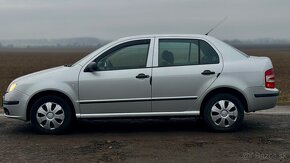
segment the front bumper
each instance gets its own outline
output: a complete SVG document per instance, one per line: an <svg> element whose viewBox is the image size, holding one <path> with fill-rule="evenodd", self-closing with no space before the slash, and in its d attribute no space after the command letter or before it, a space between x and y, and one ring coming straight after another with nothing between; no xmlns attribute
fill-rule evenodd
<svg viewBox="0 0 290 163"><path fill-rule="evenodd" d="M278 99L279 91L278 89L270 89L263 87L250 87L245 90L247 96L248 106L248 112L253 112L253 111L269 109L275 107L276 104Z"/></svg>
<svg viewBox="0 0 290 163"><path fill-rule="evenodd" d="M3 96L3 102L4 116L8 117L9 118L14 118L26 121L27 120L26 111L27 102L29 98L29 96L17 90L14 90L13 92L7 93Z"/></svg>

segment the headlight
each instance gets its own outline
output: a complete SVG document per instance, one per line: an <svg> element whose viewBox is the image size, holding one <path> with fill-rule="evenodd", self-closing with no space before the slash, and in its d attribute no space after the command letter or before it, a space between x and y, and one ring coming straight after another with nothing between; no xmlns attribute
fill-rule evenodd
<svg viewBox="0 0 290 163"><path fill-rule="evenodd" d="M16 88L17 84L16 83L12 83L9 87L7 92L9 92L7 93L11 92Z"/></svg>

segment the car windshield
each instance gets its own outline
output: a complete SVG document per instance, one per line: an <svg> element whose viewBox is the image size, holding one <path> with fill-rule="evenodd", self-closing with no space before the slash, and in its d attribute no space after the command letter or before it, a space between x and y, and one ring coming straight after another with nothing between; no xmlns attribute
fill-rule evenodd
<svg viewBox="0 0 290 163"><path fill-rule="evenodd" d="M78 64L88 56L87 54L86 56L82 58L70 66L71 67L72 67Z"/></svg>
<svg viewBox="0 0 290 163"><path fill-rule="evenodd" d="M94 57L91 55L97 54L95 52L99 53L96 51L103 51L101 50L107 46L107 45L111 45L109 44L113 42L108 42L106 43L100 47L99 47L89 54L77 61L73 64L70 66L72 67L80 63L88 57L90 56Z"/></svg>

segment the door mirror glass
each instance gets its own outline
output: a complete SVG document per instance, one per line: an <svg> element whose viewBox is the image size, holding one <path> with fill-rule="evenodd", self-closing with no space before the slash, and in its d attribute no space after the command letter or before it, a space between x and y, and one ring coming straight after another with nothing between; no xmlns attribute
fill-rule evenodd
<svg viewBox="0 0 290 163"><path fill-rule="evenodd" d="M93 72L97 70L98 70L98 66L97 66L96 62L92 62L88 64L84 71L85 72Z"/></svg>

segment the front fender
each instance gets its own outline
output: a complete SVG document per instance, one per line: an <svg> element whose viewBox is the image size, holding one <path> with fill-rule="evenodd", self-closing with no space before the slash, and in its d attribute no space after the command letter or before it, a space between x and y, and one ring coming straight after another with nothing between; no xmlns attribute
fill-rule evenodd
<svg viewBox="0 0 290 163"><path fill-rule="evenodd" d="M78 86L77 82L64 82L50 81L47 81L36 84L34 84L29 87L25 91L26 94L30 97L26 104L26 109L28 106L29 101L36 95L36 94L47 91L54 91L59 92L67 96L71 101L74 107L76 114L80 112L79 106L77 102L76 102L78 99Z"/></svg>

